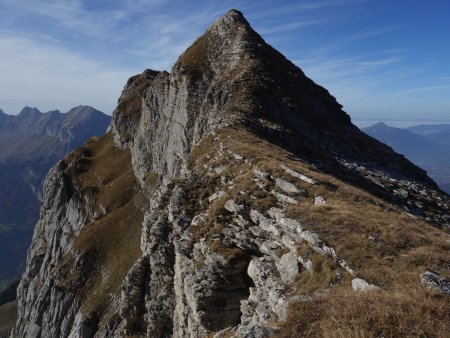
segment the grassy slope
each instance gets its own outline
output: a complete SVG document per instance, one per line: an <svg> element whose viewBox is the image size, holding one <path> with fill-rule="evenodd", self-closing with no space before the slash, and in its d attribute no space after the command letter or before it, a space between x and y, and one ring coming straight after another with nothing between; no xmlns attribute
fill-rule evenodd
<svg viewBox="0 0 450 338"><path fill-rule="evenodd" d="M221 175L236 182L227 196L213 202L218 205L210 208L210 222L190 230L208 238L221 230L214 221L223 211L223 202L232 197L240 204L249 204L263 212L274 205L275 201L269 196L264 196L254 184L252 171L255 166L277 177L282 178L307 191L307 196L301 199L300 203L288 208L289 216L301 221L305 228L318 233L322 239L335 249L339 258L343 258L355 271L357 276L381 287L382 292L358 293L351 290L351 276L339 267L336 260L331 257L324 257L313 252L306 246L299 248L298 254L311 259L313 263L313 273L301 269L297 277L295 294L301 295L310 294L331 287L329 294L321 297L314 297L312 301L293 303L286 322L277 324L281 329L280 337L392 337L445 337L450 331L450 297L420 287L419 275L428 269L439 271L443 276L450 277L450 245L447 241L450 235L419 219L412 218L399 209L361 190L319 171L310 165L301 161L288 152L241 130L224 129L219 131L220 138L226 147L250 160L247 164L236 165L231 162L224 162L225 169ZM209 163L216 151L210 137L206 138L198 147L194 148L191 165L201 171L204 163ZM191 186L195 199L204 200L213 193L218 178L199 172L206 179ZM311 185L289 175L281 168L282 164L315 179L319 184ZM317 194L328 200L325 206L314 205L314 198ZM334 282L337 272L344 276L342 284ZM377 238L379 243L370 240L369 236ZM257 196L258 200L252 200L251 196Z"/></svg>
<svg viewBox="0 0 450 338"><path fill-rule="evenodd" d="M17 312L17 306L16 301L13 301L0 306L0 334L1 334L9 330L14 326L16 318Z"/></svg>
<svg viewBox="0 0 450 338"><path fill-rule="evenodd" d="M71 154L68 161L80 164L71 166L71 176L81 188L81 196L91 198L90 207L100 213L98 219L84 227L75 241L73 250L63 260L60 267L64 281L65 287L74 288L76 293L83 299L82 310L88 318L92 317L101 322L117 314L118 309L112 303L120 294L120 286L130 268L141 254L140 245L141 224L143 217L141 209L144 200L132 171L130 153L115 148L111 133L102 138L93 140L75 153ZM81 257L87 265L81 267L76 263L76 257ZM76 287L79 283L83 284L81 288Z"/></svg>

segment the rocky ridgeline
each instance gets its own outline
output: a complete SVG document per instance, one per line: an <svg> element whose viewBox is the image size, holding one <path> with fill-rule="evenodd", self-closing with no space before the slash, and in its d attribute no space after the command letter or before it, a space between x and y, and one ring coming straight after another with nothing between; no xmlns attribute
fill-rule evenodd
<svg viewBox="0 0 450 338"><path fill-rule="evenodd" d="M434 207L427 208L427 217L441 224L449 202L425 173L388 148L360 132L329 93L315 84L253 31L240 12L232 10L213 24L180 58L170 73L151 71L132 77L126 85L114 114L110 133L100 140L94 140L53 167L46 180L43 206L19 289L19 318L12 337L265 337L278 332L288 313L290 304L323 299L337 286L348 287L357 291L382 290L383 286L367 281L360 272L365 266L347 260L348 253L337 248L338 242L329 243L296 208L307 206L312 213L325 214L337 201L327 197L342 188L349 181L373 189L373 179L347 169L358 159L398 176L396 190L405 182L414 183L429 192ZM447 285L444 277L426 275L421 283L437 288ZM385 241L373 235L373 245L383 247ZM317 282L307 290L302 288L310 278ZM388 204L391 212L396 212L397 204ZM382 207L388 202L379 200L376 205Z"/></svg>
<svg viewBox="0 0 450 338"><path fill-rule="evenodd" d="M382 189L383 193L388 195L390 200L404 209L406 213L412 217L420 216L442 228L446 229L450 229L450 207L448 195L423 184L393 175L382 168L372 167L371 165L363 164L341 160L342 164L354 172L359 174L373 183L379 188Z"/></svg>

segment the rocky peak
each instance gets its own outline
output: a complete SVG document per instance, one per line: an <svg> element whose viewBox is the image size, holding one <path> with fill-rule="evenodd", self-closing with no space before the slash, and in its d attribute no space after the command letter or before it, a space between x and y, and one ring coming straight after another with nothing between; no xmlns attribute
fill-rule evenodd
<svg viewBox="0 0 450 338"><path fill-rule="evenodd" d="M19 116L30 116L43 114L35 107L31 107L27 106L23 108L19 114Z"/></svg>
<svg viewBox="0 0 450 338"><path fill-rule="evenodd" d="M275 142L314 162L320 162L334 170L337 158L370 165L388 167L393 176L405 175L431 186L435 186L423 170L419 169L384 145L368 137L352 124L350 118L330 93L307 77L300 69L264 41L262 37L254 31L240 11L232 10L212 24L180 57L170 73L149 70L130 79L123 92L113 116L112 128L116 142L120 147L129 146L134 155L134 167L136 176L141 179L151 171L172 175L178 172L186 155L203 134L221 124L244 124L262 137L268 137ZM299 141L303 147L294 146Z"/></svg>
<svg viewBox="0 0 450 338"><path fill-rule="evenodd" d="M242 13L236 10L230 10L228 13L218 19L206 30L205 34L196 40L193 45L186 50L180 57L174 68L176 70L187 71L185 72L207 75L211 72L217 75L224 67L230 69L235 68L238 62L244 60L248 55L249 50L248 46L255 40L263 41L259 35L252 29Z"/></svg>
<svg viewBox="0 0 450 338"><path fill-rule="evenodd" d="M383 122L379 122L375 124L374 127L387 127L387 125Z"/></svg>
<svg viewBox="0 0 450 338"><path fill-rule="evenodd" d="M0 130L1 130L5 128L6 128L6 120L7 122L10 118L10 116L3 112L4 111L0 109L0 120L2 123L0 125Z"/></svg>
<svg viewBox="0 0 450 338"><path fill-rule="evenodd" d="M231 9L224 15L216 20L210 27L210 29L217 28L224 31L233 29L238 25L243 26L249 29L250 25L243 15L239 10L235 9Z"/></svg>
<svg viewBox="0 0 450 338"><path fill-rule="evenodd" d="M390 129L399 129L397 128L391 127L387 125L383 122L378 122L368 127L364 128L364 130L381 131L387 130Z"/></svg>
<svg viewBox="0 0 450 338"><path fill-rule="evenodd" d="M301 70L265 42L249 25L240 12L232 10L219 19L181 55L170 73L147 70L131 78L126 84L113 115L110 134L89 142L55 166L46 180L44 204L19 290L19 319L14 333L19 336L104 337L130 336L143 337L266 337L289 325L291 304L333 304L331 294L345 290L346 308L355 298L365 305L367 301L347 292L373 290L399 290L398 282L419 277L422 267L440 260L439 269L445 269L442 231L423 220L444 227L448 226L448 199L433 188L434 184L424 172L390 149L359 131L333 96L305 76ZM429 240L414 241L410 234L428 232ZM373 270L374 266L396 272L379 276ZM433 257L421 254L420 266L414 265L416 252L429 252ZM372 298L381 308L385 299ZM294 328L312 324L307 320ZM439 305L427 305L430 312ZM397 247L403 255L394 255Z"/></svg>
<svg viewBox="0 0 450 338"><path fill-rule="evenodd" d="M67 112L68 116L76 115L80 118L87 116L96 114L99 111L89 106L81 105L71 109Z"/></svg>
<svg viewBox="0 0 450 338"><path fill-rule="evenodd" d="M53 115L57 115L62 114L60 110L56 109L49 111L45 114Z"/></svg>

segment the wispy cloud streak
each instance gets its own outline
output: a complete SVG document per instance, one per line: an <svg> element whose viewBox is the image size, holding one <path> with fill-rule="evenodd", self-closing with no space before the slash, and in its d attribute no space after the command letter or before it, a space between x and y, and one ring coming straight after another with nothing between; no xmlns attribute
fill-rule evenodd
<svg viewBox="0 0 450 338"><path fill-rule="evenodd" d="M25 104L37 105L40 101L43 110L58 107L62 109L71 104L89 103L110 112L127 77L146 68L169 70L176 59L206 28L213 20L231 8L241 9L254 27L264 38L297 64L315 81L327 88L352 112L365 104L381 107L379 103L404 90L408 93L431 93L444 90L443 81L449 80L449 68L439 69L445 62L437 63L436 57L414 62L411 56L415 47L394 39L410 29L402 20L383 23L369 15L366 8L378 4L373 0L282 0L275 2L267 0L252 2L243 0L190 2L179 0L104 0L100 1L78 0L0 0L0 107L8 111L16 111Z"/></svg>

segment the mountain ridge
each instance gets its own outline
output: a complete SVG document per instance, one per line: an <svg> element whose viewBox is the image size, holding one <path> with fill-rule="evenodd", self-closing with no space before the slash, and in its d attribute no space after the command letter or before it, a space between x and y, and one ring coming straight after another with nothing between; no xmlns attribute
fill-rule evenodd
<svg viewBox="0 0 450 338"><path fill-rule="evenodd" d="M325 310L313 318L325 325L315 325L305 316L292 316L292 310L304 303L321 310L320 303L349 299L361 307L352 316L365 316L367 311L361 304L373 303L374 308L396 310L397 303L390 302L391 296L402 300L401 307L409 316L396 315L389 324L377 313L365 329L374 334L399 336L408 321L410 331L417 333L427 324L426 332L445 333L445 314L436 310L446 296L436 291L436 299L416 283L428 265L447 276L443 233L449 226L448 199L437 190L434 182L423 171L389 148L359 131L334 98L262 40L238 11L232 10L218 20L181 56L170 73L147 70L130 78L125 86L113 115L110 131L102 138L91 140L53 166L44 184L44 205L27 258L27 267L18 289L18 320L12 336L107 337L127 336L146 337L261 337L285 335L295 328L326 329L328 314ZM359 294L357 290L382 288L387 292ZM363 329L358 327L345 332L352 336Z"/></svg>
<svg viewBox="0 0 450 338"><path fill-rule="evenodd" d="M405 155L410 160L418 165L428 172L428 173L446 193L450 192L448 188L450 180L450 151L444 142L439 143L439 138L435 138L437 128L438 132L444 132L448 129L445 125L421 126L411 127L403 129L399 128L389 127L385 124L378 124L361 129L365 132L376 139L388 145L392 146L394 150ZM424 133L414 134L416 130L424 130Z"/></svg>
<svg viewBox="0 0 450 338"><path fill-rule="evenodd" d="M395 150L405 155L405 150L407 151L411 149L411 145L415 144L415 149L413 150L419 154L434 151L444 150L443 146L426 137L404 129L387 126L386 124L381 122L362 129L365 132L386 144L395 144L396 146ZM405 145L400 144L399 141L405 142Z"/></svg>

